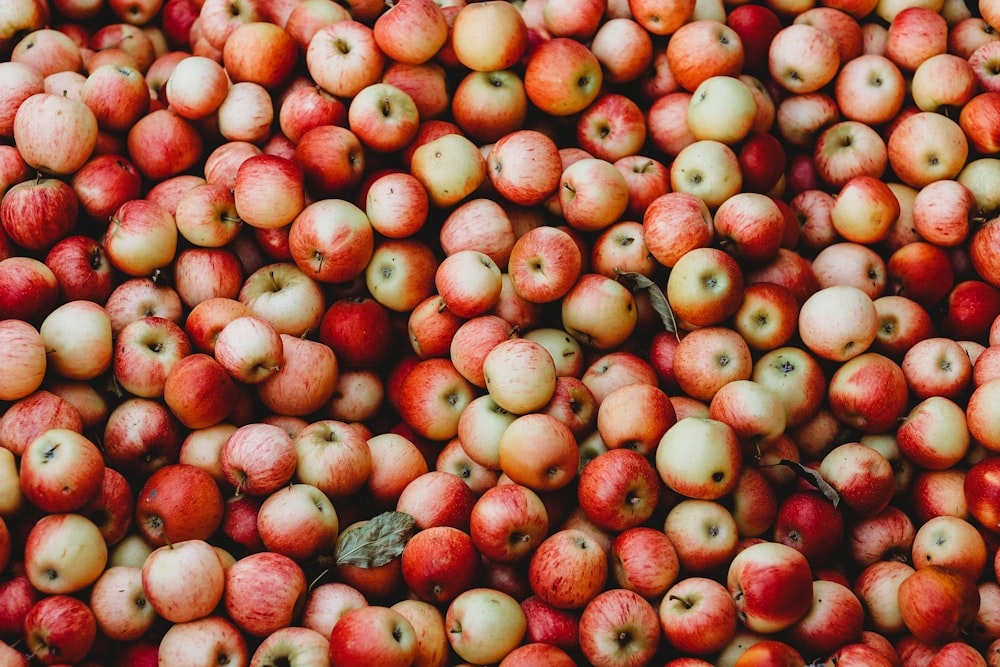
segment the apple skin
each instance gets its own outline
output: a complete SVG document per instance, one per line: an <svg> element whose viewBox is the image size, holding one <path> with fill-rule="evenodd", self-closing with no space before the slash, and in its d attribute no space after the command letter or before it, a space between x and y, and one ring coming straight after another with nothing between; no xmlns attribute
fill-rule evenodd
<svg viewBox="0 0 1000 667"><path fill-rule="evenodd" d="M898 593L901 616L904 624L913 636L922 641L933 643L942 643L956 639L974 620L980 604L979 591L974 582L961 574L936 565L930 565L917 570L900 583Z"/></svg>
<svg viewBox="0 0 1000 667"><path fill-rule="evenodd" d="M661 636L659 616L650 602L634 591L613 588L601 592L587 604L580 616L580 648L585 658L596 665L606 661L621 660L640 664L652 660L659 646ZM623 632L629 637L630 641L622 642Z"/></svg>
<svg viewBox="0 0 1000 667"><path fill-rule="evenodd" d="M816 564L827 562L837 554L843 543L844 535L844 518L842 512L819 492L806 490L794 492L784 499L778 509L773 528L775 541L791 546L803 552L811 563Z"/></svg>
<svg viewBox="0 0 1000 667"><path fill-rule="evenodd" d="M89 606L79 599L65 595L52 595L40 599L31 609L25 619L24 627L26 644L33 656L44 664L79 663L89 654L97 638L97 625L95 617Z"/></svg>
<svg viewBox="0 0 1000 667"><path fill-rule="evenodd" d="M213 478L205 471L193 465L177 463L165 466L149 476L137 496L135 521L139 531L151 545L160 546L189 539L208 539L221 524L224 507L221 491Z"/></svg>
<svg viewBox="0 0 1000 667"><path fill-rule="evenodd" d="M0 277L9 288L0 299L0 314L5 319L21 320L37 327L57 305L59 301L59 286L57 276L47 265L37 259L24 256L11 256L0 260Z"/></svg>
<svg viewBox="0 0 1000 667"><path fill-rule="evenodd" d="M228 618L219 614L214 614L207 617L186 623L171 625L163 635L158 646L158 662L164 664L208 664L239 665L248 664L250 656L246 638Z"/></svg>
<svg viewBox="0 0 1000 667"><path fill-rule="evenodd" d="M484 587L474 588L461 592L449 605L445 613L445 624L449 641L454 652L462 659L474 664L489 664L498 662L523 641L527 626L525 614L515 598L501 591Z"/></svg>
<svg viewBox="0 0 1000 667"><path fill-rule="evenodd" d="M41 593L32 586L25 572L23 563L11 563L7 570L10 574L0 584L0 637L7 639L18 636L23 632L24 618L37 601L42 597Z"/></svg>
<svg viewBox="0 0 1000 667"><path fill-rule="evenodd" d="M140 572L142 588L148 602L159 616L173 623L182 623L205 617L212 613L221 600L225 576L222 563L214 547L204 540L187 540L156 548L146 559Z"/></svg>
<svg viewBox="0 0 1000 667"><path fill-rule="evenodd" d="M774 632L790 627L807 613L812 602L812 571L806 558L793 548L778 543L760 542L744 549L735 556L729 566L727 577L727 586L736 601L738 613L744 625L753 632Z"/></svg>
<svg viewBox="0 0 1000 667"><path fill-rule="evenodd" d="M589 462L580 474L577 485L578 499L585 514L600 527L618 533L646 522L657 509L660 491L660 480L656 469L645 455L629 449L615 449L604 453Z"/></svg>
<svg viewBox="0 0 1000 667"><path fill-rule="evenodd" d="M734 637L738 624L736 605L725 586L717 581L705 577L691 576L680 580L669 589L661 600L658 612L665 639L673 646L687 654L708 655L723 649Z"/></svg>
<svg viewBox="0 0 1000 667"><path fill-rule="evenodd" d="M267 551L248 555L238 560L225 570L225 581L222 603L229 618L244 632L251 636L264 637L275 631L298 623L308 595L306 578L303 570L294 560L281 554Z"/></svg>
<svg viewBox="0 0 1000 667"><path fill-rule="evenodd" d="M22 491L29 502L46 512L53 513L76 511L96 497L102 485L104 472L103 458L97 446L82 434L68 429L48 429L27 445L22 456L19 474Z"/></svg>
<svg viewBox="0 0 1000 667"><path fill-rule="evenodd" d="M525 89L529 99L534 105L551 115L567 116L585 109L599 94L603 78L600 63L591 51L581 43L566 37L556 37L544 42L530 54L524 76Z"/></svg>
<svg viewBox="0 0 1000 667"><path fill-rule="evenodd" d="M387 359L393 343L391 320L388 309L373 299L366 297L348 297L336 300L327 308L321 321L318 333L319 340L332 348L339 363L346 367L377 367Z"/></svg>
<svg viewBox="0 0 1000 667"><path fill-rule="evenodd" d="M608 556L588 534L578 529L569 528L552 533L540 544L532 556L529 565L529 579L533 591L544 602L560 609L580 609L603 589L608 571ZM559 574L567 571L576 572L578 576L571 581Z"/></svg>
<svg viewBox="0 0 1000 667"><path fill-rule="evenodd" d="M45 514L30 527L24 540L24 566L27 577L32 587L42 594L56 595L79 593L97 580L108 562L108 548L96 525L87 518L75 513Z"/></svg>
<svg viewBox="0 0 1000 667"><path fill-rule="evenodd" d="M452 526L436 526L421 530L409 540L403 550L401 561L403 578L410 590L422 600L436 604L448 604L464 591L471 587L479 575L481 558L468 533Z"/></svg>
<svg viewBox="0 0 1000 667"><path fill-rule="evenodd" d="M330 636L329 658L331 667L346 667L356 665L384 665L388 667L403 667L412 664L417 651L417 638L413 625L400 613L387 607L377 606L366 606L348 612L335 624Z"/></svg>
<svg viewBox="0 0 1000 667"><path fill-rule="evenodd" d="M846 423L867 433L875 433L885 431L896 425L905 414L907 410L909 396L904 374L898 364L886 356L873 352L864 352L841 365L830 378L828 397L829 404L835 415Z"/></svg>

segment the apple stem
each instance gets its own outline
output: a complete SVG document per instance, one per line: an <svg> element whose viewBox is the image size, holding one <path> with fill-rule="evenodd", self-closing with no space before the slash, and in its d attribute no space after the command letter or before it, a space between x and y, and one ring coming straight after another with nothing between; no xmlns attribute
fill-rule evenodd
<svg viewBox="0 0 1000 667"><path fill-rule="evenodd" d="M674 595L670 595L668 599L671 601L677 601L681 603L686 609L690 609L692 605L685 599Z"/></svg>
<svg viewBox="0 0 1000 667"><path fill-rule="evenodd" d="M312 591L319 581L326 576L329 572L329 568L328 568L321 571L313 580L309 582L308 586L308 590Z"/></svg>

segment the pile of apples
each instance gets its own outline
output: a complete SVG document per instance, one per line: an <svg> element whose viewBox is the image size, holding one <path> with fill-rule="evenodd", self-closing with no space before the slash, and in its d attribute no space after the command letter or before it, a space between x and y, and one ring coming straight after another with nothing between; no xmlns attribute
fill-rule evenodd
<svg viewBox="0 0 1000 667"><path fill-rule="evenodd" d="M0 20L0 665L390 667L457 665L655 667L1000 665L1000 15L1000 0L597 0L3 0Z"/></svg>

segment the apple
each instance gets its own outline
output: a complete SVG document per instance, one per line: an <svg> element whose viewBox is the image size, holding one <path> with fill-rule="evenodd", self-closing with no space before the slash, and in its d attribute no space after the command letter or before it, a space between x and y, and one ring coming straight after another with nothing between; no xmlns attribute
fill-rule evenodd
<svg viewBox="0 0 1000 667"><path fill-rule="evenodd" d="M193 353L178 360L167 375L164 384L163 399L170 410L182 424L189 428L201 428L218 424L232 412L237 398L237 386L223 366L213 357L203 353Z"/></svg>
<svg viewBox="0 0 1000 667"><path fill-rule="evenodd" d="M44 75L36 68L28 64L6 61L0 71L4 72L4 98L5 102L0 120L0 134L6 137L12 137L14 120L17 109L23 101L34 94L44 92Z"/></svg>
<svg viewBox="0 0 1000 667"><path fill-rule="evenodd" d="M466 320L448 309L441 294L433 294L420 301L411 311L407 320L406 328L411 348L422 359L447 356L449 354L455 336ZM481 361L472 362L457 354L458 358L456 367L464 376L469 375L467 366L481 365Z"/></svg>
<svg viewBox="0 0 1000 667"><path fill-rule="evenodd" d="M214 114L219 133L227 140L254 143L261 143L270 136L270 129L275 117L273 102L268 91L261 85L248 81L239 81L230 85L225 98Z"/></svg>
<svg viewBox="0 0 1000 667"><path fill-rule="evenodd" d="M625 448L632 449L643 455L654 453L663 435L676 421L675 411L666 393L657 386L641 383L622 385L607 394L600 403L597 414L597 428L602 440L609 449Z"/></svg>
<svg viewBox="0 0 1000 667"><path fill-rule="evenodd" d="M172 664L212 664L228 667L248 664L251 655L247 645L247 640L236 625L223 615L215 614L193 621L171 625L160 640L158 648L158 660L168 661Z"/></svg>
<svg viewBox="0 0 1000 667"><path fill-rule="evenodd" d="M19 479L24 498L40 509L48 513L59 513L76 511L95 498L101 487L104 475L104 464L101 452L95 444L77 431L60 428L50 428L27 444L20 459Z"/></svg>
<svg viewBox="0 0 1000 667"><path fill-rule="evenodd" d="M741 303L743 295L743 274L737 261L727 253L716 248L693 248L674 264L667 279L666 297L681 326L687 329L721 324L735 313Z"/></svg>
<svg viewBox="0 0 1000 667"><path fill-rule="evenodd" d="M24 569L31 586L43 595L70 595L80 592L93 584L104 570L108 560L108 549L100 530L92 521L77 513L44 514L29 530L24 540Z"/></svg>
<svg viewBox="0 0 1000 667"><path fill-rule="evenodd" d="M425 473L409 481L397 499L396 510L410 515L415 521L418 529L424 529L436 526L449 526L468 531L471 512L476 500L476 496L466 483L456 475L446 472L434 470Z"/></svg>
<svg viewBox="0 0 1000 667"><path fill-rule="evenodd" d="M60 661L75 663L82 661L90 652L95 643L97 634L97 623L93 612L85 602L68 595L57 594L42 598L32 607L24 621L24 634L26 645L34 657L44 664L56 664Z"/></svg>
<svg viewBox="0 0 1000 667"><path fill-rule="evenodd" d="M486 159L478 146L462 134L445 134L420 145L414 150L410 163L410 173L419 180L427 191L431 204L436 207L443 208L455 205L476 191L487 180L487 166Z"/></svg>
<svg viewBox="0 0 1000 667"><path fill-rule="evenodd" d="M669 509L664 522L663 531L673 545L682 571L697 575L707 575L725 567L733 558L739 547L739 535L735 518L729 509L718 501L689 498L683 498Z"/></svg>
<svg viewBox="0 0 1000 667"><path fill-rule="evenodd" d="M538 411L549 402L555 390L556 377L554 360L548 350L539 343L525 338L509 338L495 345L486 355L482 363L482 371L487 391L496 404L505 410L517 414L524 414Z"/></svg>
<svg viewBox="0 0 1000 667"><path fill-rule="evenodd" d="M512 562L525 560L545 537L549 528L548 512L540 496L528 487L514 483L498 485L485 491L476 501L471 510L469 532L475 547L484 556L495 562Z"/></svg>
<svg viewBox="0 0 1000 667"><path fill-rule="evenodd" d="M859 443L845 443L834 448L823 457L819 467L819 473L838 493L842 502L853 512L861 516L873 516L882 511L891 500L893 491L893 476L891 464L880 452Z"/></svg>
<svg viewBox="0 0 1000 667"><path fill-rule="evenodd" d="M620 532L644 523L653 515L659 500L659 480L656 469L642 453L627 449L614 449L597 456L584 467L578 479L577 492L580 506L589 519L602 528L616 532Z"/></svg>
<svg viewBox="0 0 1000 667"><path fill-rule="evenodd" d="M460 374L451 361L445 358L433 358L421 361L403 377L399 395L399 408L403 420L420 435L435 440L448 440L457 434L458 420L463 410L474 397L473 386Z"/></svg>
<svg viewBox="0 0 1000 667"><path fill-rule="evenodd" d="M59 176L68 176L83 166L94 151L98 137L98 125L96 116L90 108L78 100L49 93L39 92L26 98L18 107L13 122L13 133L14 141L26 163L38 171Z"/></svg>
<svg viewBox="0 0 1000 667"><path fill-rule="evenodd" d="M371 471L365 483L366 490L370 493L378 506L394 507L402 491L412 480L429 471L428 463L415 443L399 433L391 432L374 435L367 440L372 462Z"/></svg>
<svg viewBox="0 0 1000 667"><path fill-rule="evenodd" d="M884 633L897 633L904 629L898 601L898 586L916 570L907 563L896 560L880 560L864 568L855 579L853 590L866 609L870 625L876 631Z"/></svg>
<svg viewBox="0 0 1000 667"><path fill-rule="evenodd" d="M227 37L222 47L222 60L227 74L232 82L249 81L258 84L270 90L276 90L291 77L299 52L298 46L290 33L280 25L265 21L253 21L239 26ZM262 56L263 52L269 54L266 59Z"/></svg>
<svg viewBox="0 0 1000 667"><path fill-rule="evenodd" d="M70 235L57 242L49 251L45 257L45 263L55 277L58 284L60 294L64 300L89 300L99 303L105 303L114 288L114 274L102 244L97 240L85 235Z"/></svg>
<svg viewBox="0 0 1000 667"><path fill-rule="evenodd" d="M688 125L687 112L693 97L692 93L685 90L678 90L678 84L671 78L669 84L664 86L665 92L655 98L646 113L647 129L647 137L656 148L670 156L676 156L684 148L695 142L696 140ZM666 61L665 50L659 52L665 55L658 59L665 67Z"/></svg>
<svg viewBox="0 0 1000 667"><path fill-rule="evenodd" d="M485 5L473 4L473 9L462 8L455 14L450 36L450 45L458 62L473 71L496 71L510 68L521 60L528 46L528 27L520 11L514 11L507 3L492 2Z"/></svg>
<svg viewBox="0 0 1000 667"><path fill-rule="evenodd" d="M133 642L141 638L151 628L157 617L152 605L148 603L147 597L142 584L142 570L137 567L120 565L108 567L91 588L88 603L94 614L98 629L105 636L113 640L123 642Z"/></svg>
<svg viewBox="0 0 1000 667"><path fill-rule="evenodd" d="M778 496L767 477L758 469L748 466L743 468L736 488L733 493L732 512L739 534L749 537L763 536L772 526L778 514L779 504Z"/></svg>
<svg viewBox="0 0 1000 667"><path fill-rule="evenodd" d="M676 348L674 358L674 375L679 387L688 396L707 403L721 387L731 381L749 379L754 368L749 346L737 331L721 326L708 326L692 330L682 337Z"/></svg>
<svg viewBox="0 0 1000 667"><path fill-rule="evenodd" d="M729 565L727 576L727 586L736 603L737 613L744 626L754 632L772 633L791 627L808 613L812 602L812 574L807 560L801 553L790 547L779 543L761 542L747 547L738 553Z"/></svg>
<svg viewBox="0 0 1000 667"><path fill-rule="evenodd" d="M660 621L656 610L651 603L636 592L623 589L611 589L602 592L588 602L580 615L580 651L592 664L626 665L644 662L651 659L656 652L660 642Z"/></svg>
<svg viewBox="0 0 1000 667"><path fill-rule="evenodd" d="M635 298L629 290L615 279L597 273L583 273L562 299L561 306L561 320L564 329L584 345L606 351L618 346L630 336L637 326L638 316Z"/></svg>
<svg viewBox="0 0 1000 667"><path fill-rule="evenodd" d="M249 664L257 667L286 661L290 665L306 667L312 664L320 665L328 664L329 642L326 636L310 628L290 626L276 630L267 636L258 646L252 655Z"/></svg>
<svg viewBox="0 0 1000 667"><path fill-rule="evenodd" d="M291 436L278 426L261 422L242 425L229 436L223 445L220 454L222 470L229 484L235 488L237 495L241 493L263 496L273 493L290 481L296 468L296 450Z"/></svg>
<svg viewBox="0 0 1000 667"><path fill-rule="evenodd" d="M13 243L30 251L46 251L73 232L77 224L80 205L74 190L65 182L59 179L40 177L20 182L6 190L0 202L0 211L3 215L2 229Z"/></svg>
<svg viewBox="0 0 1000 667"><path fill-rule="evenodd" d="M134 514L135 503L132 488L126 477L118 470L106 466L101 487L97 495L80 509L80 513L89 518L97 525L109 547L115 545L123 540L130 530Z"/></svg>
<svg viewBox="0 0 1000 667"><path fill-rule="evenodd" d="M576 476L579 465L579 452L576 439L567 426L552 416L542 413L528 413L515 418L504 430L497 445L499 469L514 482L525 485L537 492L553 491L569 485Z"/></svg>
<svg viewBox="0 0 1000 667"><path fill-rule="evenodd" d="M699 655L709 655L721 650L736 634L738 619L736 605L726 586L710 578L697 576L690 576L682 579L668 589L659 604L658 613L664 637L670 644L684 653Z"/></svg>
<svg viewBox="0 0 1000 667"><path fill-rule="evenodd" d="M918 188L938 180L956 178L965 165L968 152L968 142L959 124L937 113L923 111L907 117L895 126L888 139L887 146L890 165L904 183ZM926 157L931 151L936 155L932 158Z"/></svg>
<svg viewBox="0 0 1000 667"><path fill-rule="evenodd" d="M136 497L135 524L140 534L154 547L190 539L208 539L221 524L224 508L222 495L217 484L208 472L191 464L176 463L167 465L152 473L145 481Z"/></svg>
<svg viewBox="0 0 1000 667"><path fill-rule="evenodd" d="M303 570L293 559L279 553L265 551L244 556L225 570L225 581L222 601L226 614L241 630L251 636L264 637L281 628L296 624L301 614L307 595L307 584Z"/></svg>
<svg viewBox="0 0 1000 667"><path fill-rule="evenodd" d="M367 85L355 94L348 107L348 127L365 146L376 152L388 153L400 150L410 144L416 136L419 123L419 113L413 98L405 91L389 83L380 82Z"/></svg>
<svg viewBox="0 0 1000 667"><path fill-rule="evenodd" d="M119 332L115 345L113 365L115 380L126 391L138 397L153 398L162 396L166 378L175 364L191 352L191 343L186 333L176 322L154 316L141 318L129 323Z"/></svg>
<svg viewBox="0 0 1000 667"><path fill-rule="evenodd" d="M364 597L359 590L347 584L339 582L328 582L317 585L311 589L302 613L302 626L328 637L333 625L348 611L368 604Z"/></svg>
<svg viewBox="0 0 1000 667"><path fill-rule="evenodd" d="M452 649L459 657L470 662L486 664L500 661L521 643L525 635L527 627L525 615L516 599L503 592L487 588L470 588L458 595L448 606L445 616L445 626L448 631L448 639Z"/></svg>
<svg viewBox="0 0 1000 667"><path fill-rule="evenodd" d="M830 34L813 25L806 23L796 23L784 27L771 39L768 51L768 70L777 82L789 92L797 94L811 93L819 90L834 79L840 66L840 51L837 43Z"/></svg>
<svg viewBox="0 0 1000 667"><path fill-rule="evenodd" d="M570 291L581 274L583 259L579 248L569 233L556 227L546 225L531 229L516 239L511 249L508 261L508 271L513 288L517 294L534 303L548 303L563 297Z"/></svg>
<svg viewBox="0 0 1000 667"><path fill-rule="evenodd" d="M901 618L905 627L916 639L940 644L954 639L974 620L980 601L978 589L973 581L961 574L936 565L929 565L913 572L899 584L898 595Z"/></svg>
<svg viewBox="0 0 1000 667"><path fill-rule="evenodd" d="M912 560L917 570L932 565L943 567L966 577L973 581L977 581L987 564L986 544L982 535L974 525L959 517L942 515L930 518L917 529L912 548Z"/></svg>
<svg viewBox="0 0 1000 667"><path fill-rule="evenodd" d="M358 608L347 612L334 625L329 640L329 660L332 667L345 667L349 665L390 665L402 667L413 664L418 644L414 627L402 614L388 607L373 605Z"/></svg>
<svg viewBox="0 0 1000 667"><path fill-rule="evenodd" d="M601 66L595 55L582 43L567 37L554 37L541 44L530 53L524 75L524 84L529 100L542 111L553 116L567 116L578 112L590 105L598 95L603 81Z"/></svg>
<svg viewBox="0 0 1000 667"><path fill-rule="evenodd" d="M156 109L139 119L127 132L127 146L128 154L138 169L146 178L158 180L184 173L198 162L203 156L205 147L204 141L194 125L189 120L170 109Z"/></svg>
<svg viewBox="0 0 1000 667"><path fill-rule="evenodd" d="M408 541L402 551L401 560L403 581L417 598L435 604L449 604L460 594L468 589L475 583L481 568L481 558L468 533L452 526L440 525L421 529Z"/></svg>
<svg viewBox="0 0 1000 667"><path fill-rule="evenodd" d="M238 295L243 282L243 265L236 253L227 248L185 248L177 254L173 264L174 274L174 288L184 305L191 308L206 300L218 297L234 298Z"/></svg>
<svg viewBox="0 0 1000 667"><path fill-rule="evenodd" d="M842 511L819 492L814 490L794 491L781 501L774 522L773 529L774 541L793 547L803 553L811 564L817 565L829 562L843 545L845 530L845 519Z"/></svg>
<svg viewBox="0 0 1000 667"><path fill-rule="evenodd" d="M529 108L528 99L523 82L517 74L509 70L487 72L471 71L459 82L451 96L450 108L456 124L469 138L487 144L493 143L510 133L522 129Z"/></svg>
<svg viewBox="0 0 1000 667"><path fill-rule="evenodd" d="M178 542L156 548L147 558L141 570L142 589L153 611L159 616L173 623L184 623L209 616L221 601L225 577L222 563L214 547L207 542L195 539Z"/></svg>
<svg viewBox="0 0 1000 667"><path fill-rule="evenodd" d="M246 278L237 299L248 307L253 315L269 321L280 333L299 336L318 327L326 307L326 299L317 281L294 263L286 261L268 264L257 269Z"/></svg>
<svg viewBox="0 0 1000 667"><path fill-rule="evenodd" d="M60 295L58 279L54 272L40 260L24 256L12 256L0 261L0 277L13 289L0 300L0 312L6 320L21 320L37 327L58 305Z"/></svg>
<svg viewBox="0 0 1000 667"><path fill-rule="evenodd" d="M360 139L350 129L337 125L322 124L305 131L296 144L293 158L295 163L302 169L308 193L318 197L329 197L344 194L360 184L366 164L364 151Z"/></svg>
<svg viewBox="0 0 1000 667"><path fill-rule="evenodd" d="M82 416L78 408L72 403L61 396L46 389L40 389L19 400L12 403L0 418L0 445L14 455L21 458L29 444L50 429L57 428L82 433L84 428ZM15 483L11 490L20 496L21 492L20 483Z"/></svg>
<svg viewBox="0 0 1000 667"><path fill-rule="evenodd" d="M943 16L924 7L907 7L899 10L892 17L893 29L889 30L886 45L886 52L901 68L911 71L916 70L920 63L933 55L946 52L947 46L948 25Z"/></svg>
<svg viewBox="0 0 1000 667"><path fill-rule="evenodd" d="M871 517L859 517L847 526L847 548L852 560L861 567L866 567L877 561L889 558L898 558L912 551L912 543L916 529L912 519L896 506L891 505Z"/></svg>
<svg viewBox="0 0 1000 667"><path fill-rule="evenodd" d="M695 194L679 192L670 192L662 195L653 200L643 215L642 223L645 241L651 253L658 262L669 268L674 266L689 250L710 245L714 238L713 217L705 202Z"/></svg>
<svg viewBox="0 0 1000 667"><path fill-rule="evenodd" d="M723 202L742 191L742 173L736 152L729 145L711 139L697 140L681 149L671 165L670 177L672 189L676 192L686 192L700 197L709 209L717 209Z"/></svg>
<svg viewBox="0 0 1000 667"><path fill-rule="evenodd" d="M454 252L441 261L435 274L435 285L447 308L460 318L469 319L486 313L497 303L502 286L501 270L490 256L477 250L466 249Z"/></svg>
<svg viewBox="0 0 1000 667"><path fill-rule="evenodd" d="M448 352L454 365L464 377L478 387L486 388L486 380L483 370L483 362L490 352L499 344L511 338L514 334L514 330L506 320L495 315L481 315L465 321L460 324L451 336ZM424 345L421 343L419 352L424 352Z"/></svg>
<svg viewBox="0 0 1000 667"><path fill-rule="evenodd" d="M381 234L390 238L405 238L419 231L427 220L429 205L428 195L419 181L409 173L401 172L390 172L379 176L368 186L364 209L373 228Z"/></svg>
<svg viewBox="0 0 1000 667"><path fill-rule="evenodd" d="M603 589L608 570L608 559L606 553L582 530L569 528L557 531L549 535L532 554L529 565L529 578L532 590L543 602L562 609L578 609L583 607ZM571 582L560 575L568 565L578 574Z"/></svg>
<svg viewBox="0 0 1000 667"><path fill-rule="evenodd" d="M666 59L677 83L686 91L693 91L705 80L715 75L737 76L744 65L745 49L738 33L723 22L716 19L703 18L687 21L682 21L671 34L666 51ZM686 4L682 4L678 15L685 13Z"/></svg>

